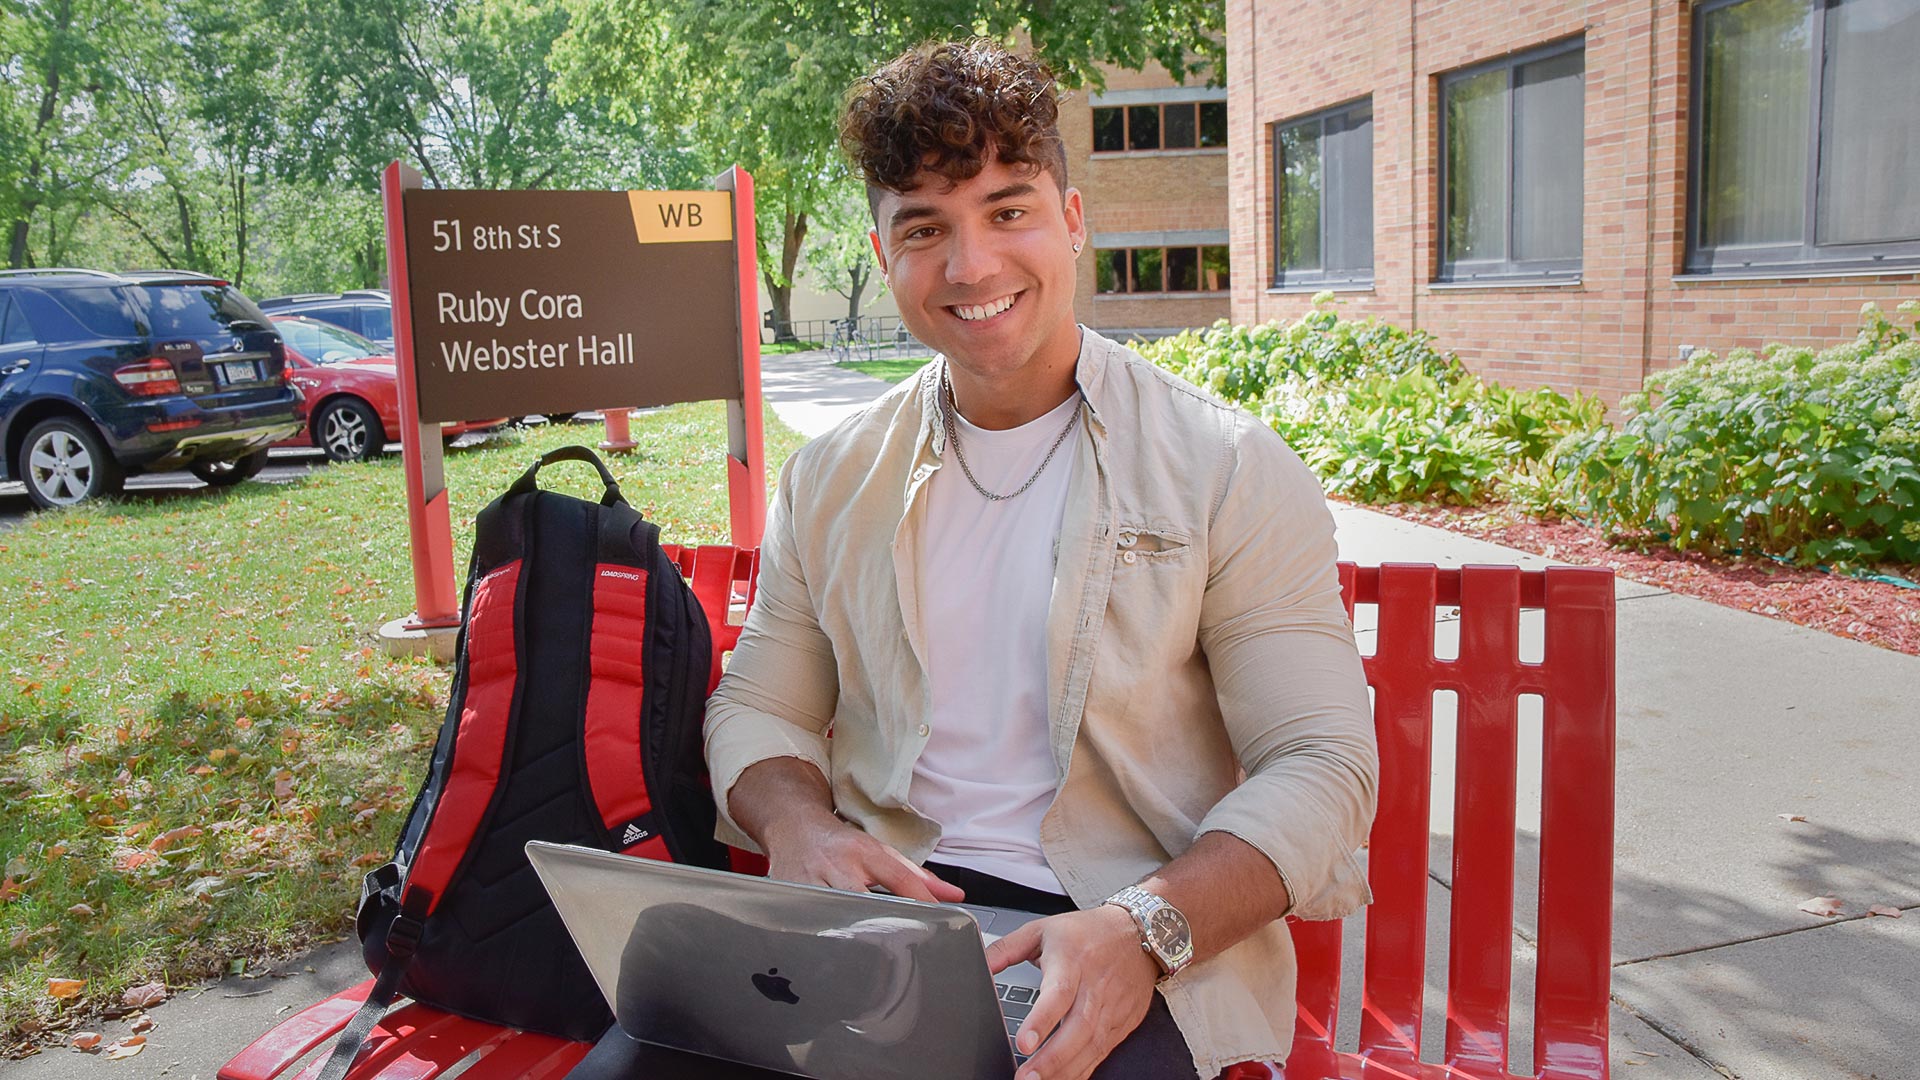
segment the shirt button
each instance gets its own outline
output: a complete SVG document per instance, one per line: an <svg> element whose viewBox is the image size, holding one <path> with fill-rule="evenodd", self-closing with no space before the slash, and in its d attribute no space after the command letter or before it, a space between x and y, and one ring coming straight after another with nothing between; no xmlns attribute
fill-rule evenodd
<svg viewBox="0 0 1920 1080"><path fill-rule="evenodd" d="M1137 556L1134 551L1126 551L1122 553L1122 561L1128 564L1132 564L1136 562Z"/></svg>
<svg viewBox="0 0 1920 1080"><path fill-rule="evenodd" d="M927 737L930 733L930 726L924 723L918 724L917 732L922 738Z"/></svg>
<svg viewBox="0 0 1920 1080"><path fill-rule="evenodd" d="M1137 537L1135 533L1128 531L1124 531L1119 535L1118 542L1119 546L1125 548L1131 548L1137 542Z"/></svg>

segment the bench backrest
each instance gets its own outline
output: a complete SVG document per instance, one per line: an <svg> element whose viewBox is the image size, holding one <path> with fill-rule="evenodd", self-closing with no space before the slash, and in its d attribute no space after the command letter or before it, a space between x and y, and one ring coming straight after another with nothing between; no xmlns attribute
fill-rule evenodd
<svg viewBox="0 0 1920 1080"><path fill-rule="evenodd" d="M1614 798L1614 575L1605 569L1559 567L1534 572L1499 566L1440 569L1425 564L1341 565L1340 580L1350 616L1375 615L1377 646L1365 660L1380 752L1380 803L1367 850L1374 901L1366 912L1360 1054L1384 1064L1418 1059L1424 998L1434 693L1452 690L1457 706L1445 1061L1470 1076L1508 1070L1520 695L1538 694L1543 708L1537 958L1532 1074L1550 1079L1607 1075ZM1300 963L1294 1067L1303 1075L1328 1075L1337 1032L1341 969L1341 923L1290 921ZM741 629L730 613L752 605L759 552L724 546L669 547L714 626L714 682ZM1545 649L1538 663L1520 659L1522 609L1543 611ZM1449 607L1458 607L1459 651L1453 660L1435 657L1435 624Z"/></svg>

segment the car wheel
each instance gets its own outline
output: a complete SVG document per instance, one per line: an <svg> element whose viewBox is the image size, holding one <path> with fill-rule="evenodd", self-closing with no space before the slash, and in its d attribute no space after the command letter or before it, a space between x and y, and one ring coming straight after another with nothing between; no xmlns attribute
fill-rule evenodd
<svg viewBox="0 0 1920 1080"><path fill-rule="evenodd" d="M268 462L268 451L263 449L234 459L197 461L188 466L190 472L206 484L216 487L228 487L249 479L258 474Z"/></svg>
<svg viewBox="0 0 1920 1080"><path fill-rule="evenodd" d="M120 492L126 475L90 422L73 417L55 417L42 422L29 431L21 447L16 473L25 485L31 502L42 508L74 505L88 499Z"/></svg>
<svg viewBox="0 0 1920 1080"><path fill-rule="evenodd" d="M324 451L330 461L341 462L373 460L381 455L386 443L384 430L377 414L372 407L357 398L343 397L330 402L314 420L313 437L316 446Z"/></svg>

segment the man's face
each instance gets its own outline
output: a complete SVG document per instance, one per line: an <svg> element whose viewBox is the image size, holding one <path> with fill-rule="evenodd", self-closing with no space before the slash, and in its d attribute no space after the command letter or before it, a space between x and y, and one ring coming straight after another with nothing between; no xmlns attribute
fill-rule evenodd
<svg viewBox="0 0 1920 1080"><path fill-rule="evenodd" d="M972 178L954 185L939 175L923 173L920 185L910 193L884 192L876 205L875 249L907 328L922 342L946 356L959 369L988 380L1019 373L1038 356L1077 347L1073 305L1076 280L1074 246L1085 241L1079 192L1070 188L1063 194L1051 173L1002 162L995 156Z"/></svg>

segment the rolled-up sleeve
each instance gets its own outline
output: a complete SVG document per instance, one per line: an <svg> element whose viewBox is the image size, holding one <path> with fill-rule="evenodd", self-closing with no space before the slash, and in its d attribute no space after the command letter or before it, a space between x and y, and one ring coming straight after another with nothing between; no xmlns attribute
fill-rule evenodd
<svg viewBox="0 0 1920 1080"><path fill-rule="evenodd" d="M839 695L833 646L821 628L794 541L793 482L799 453L783 466L761 550L757 593L725 673L708 703L704 725L705 753L719 814L717 838L727 844L755 851L759 849L730 816L727 800L732 787L746 769L760 761L791 756L808 762L831 778L827 733Z"/></svg>
<svg viewBox="0 0 1920 1080"><path fill-rule="evenodd" d="M1200 643L1207 657L1229 737L1247 778L1204 816L1196 832L1226 832L1268 855L1293 898L1291 913L1305 919L1340 919L1372 898L1355 854L1370 829L1377 802L1378 758L1363 667L1339 590L1333 522L1317 479L1277 435L1246 416L1237 417L1227 478L1209 532L1209 573L1200 622Z"/></svg>

